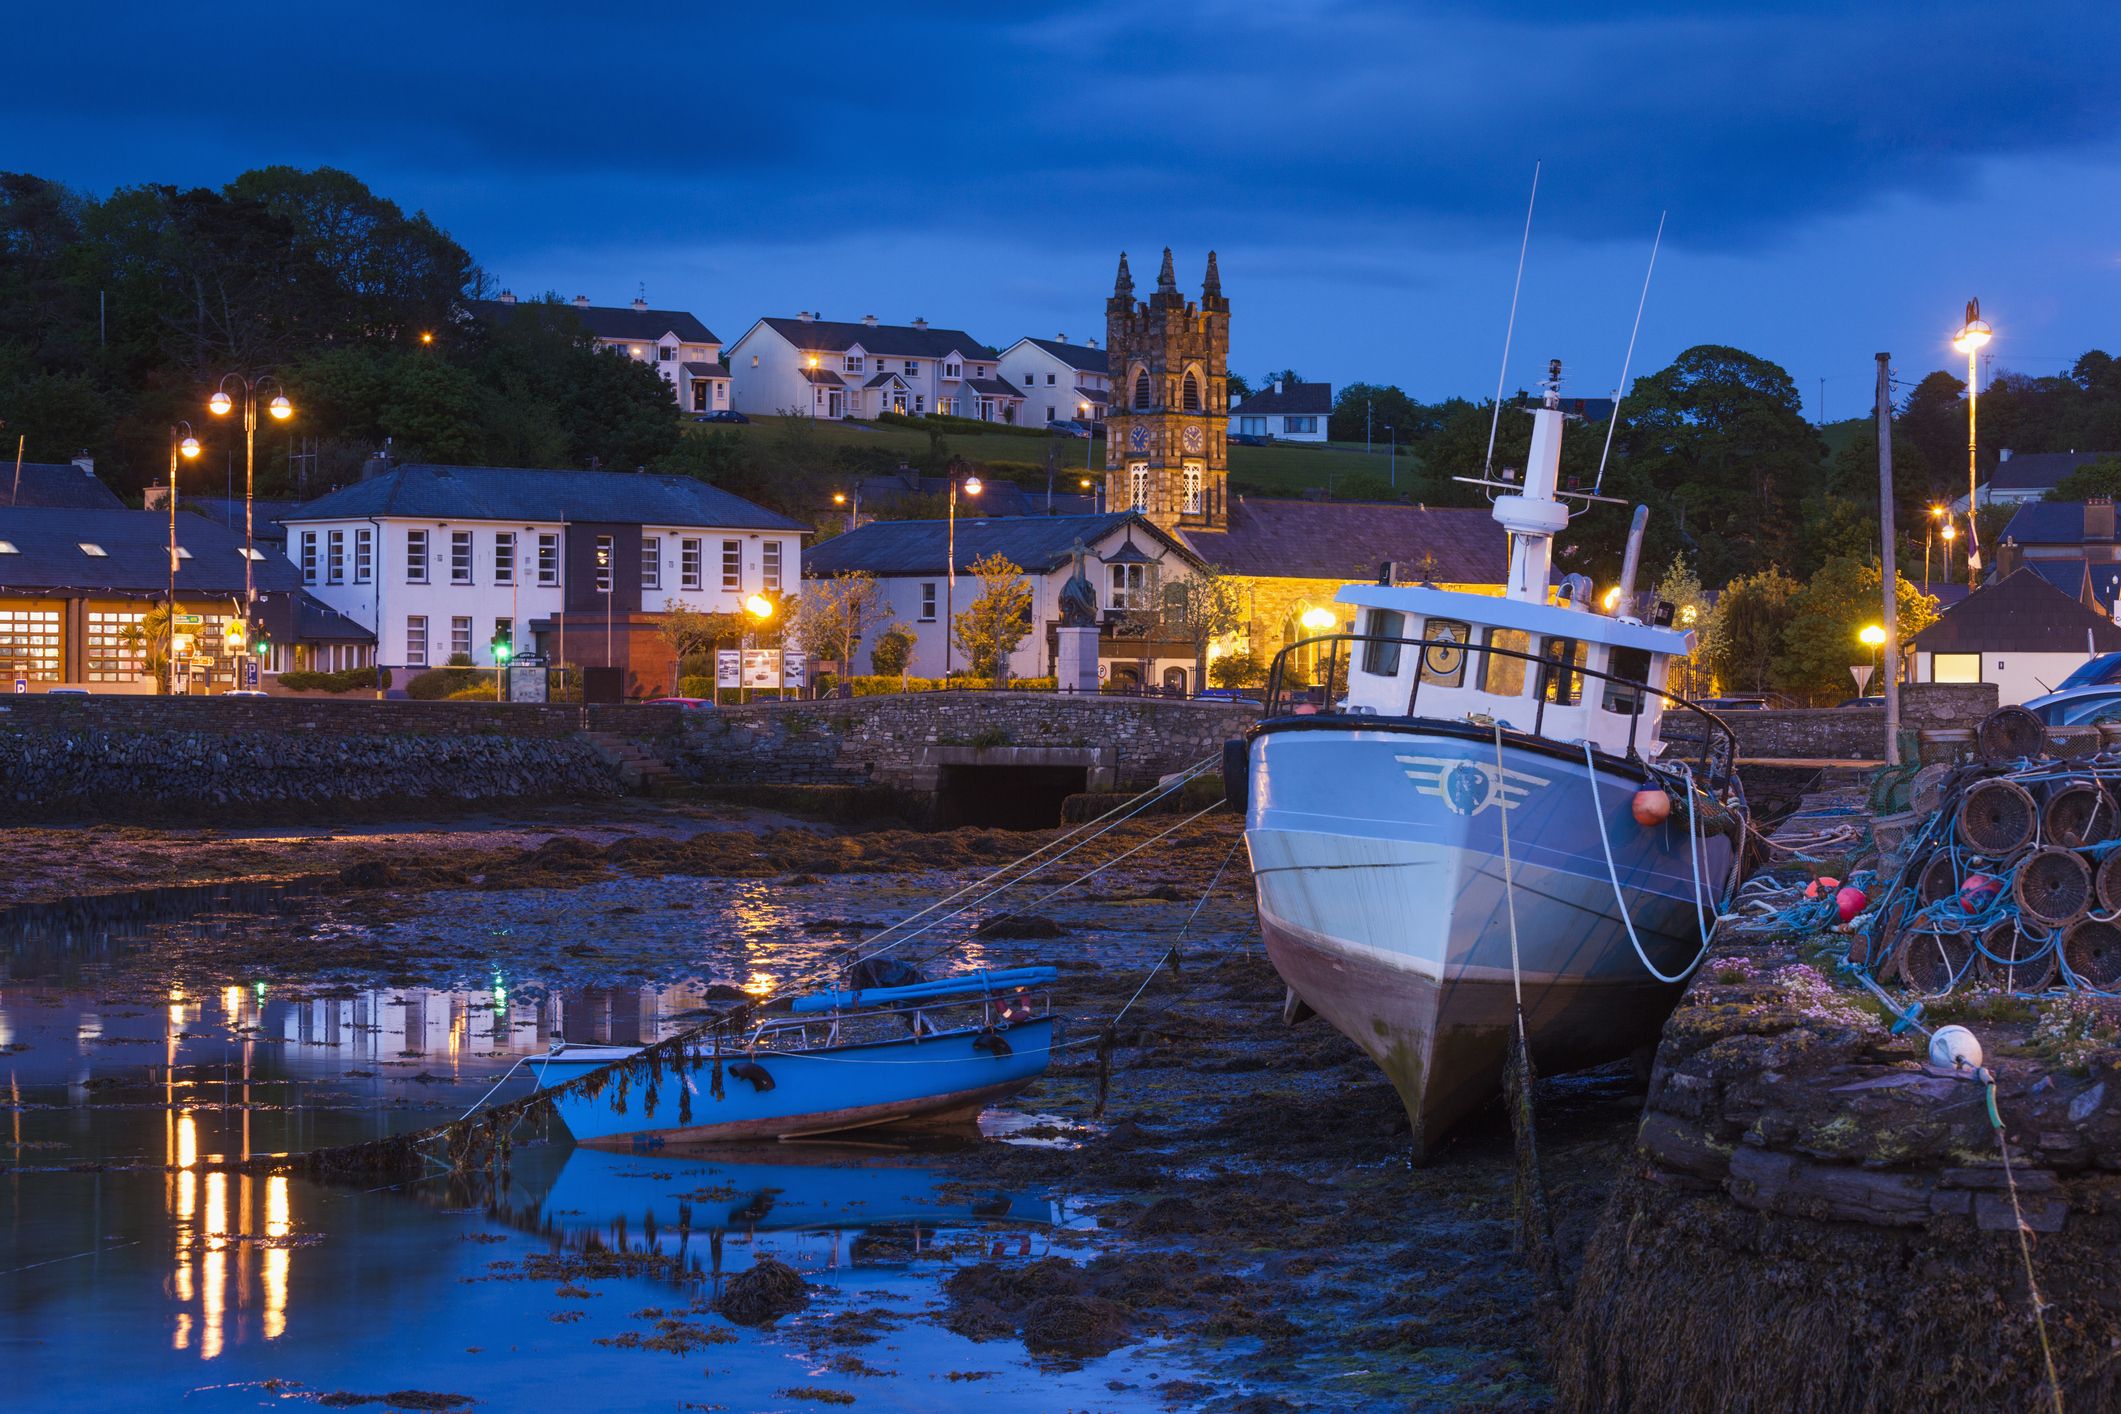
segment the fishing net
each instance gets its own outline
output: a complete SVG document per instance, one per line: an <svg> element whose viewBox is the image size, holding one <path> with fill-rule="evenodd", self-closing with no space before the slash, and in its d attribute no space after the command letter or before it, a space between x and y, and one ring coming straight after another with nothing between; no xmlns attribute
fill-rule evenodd
<svg viewBox="0 0 2121 1414"><path fill-rule="evenodd" d="M1896 946L1893 957L1894 969L1909 988L1923 997L1940 996L1949 991L1970 964L1975 951L1972 939L1968 934L1933 931L1918 931L1906 934Z"/></svg>
<svg viewBox="0 0 2121 1414"><path fill-rule="evenodd" d="M2051 939L2032 939L2022 932L2015 920L2003 919L1992 925L1981 935L1978 971L1984 980L2011 992L2032 992L2044 990L2053 983L2057 969L2057 955Z"/></svg>
<svg viewBox="0 0 2121 1414"><path fill-rule="evenodd" d="M2078 848L2113 838L2117 825L2114 802L2105 789L2094 780L2065 782L2051 790L2042 809L2042 835L2049 843L2071 848Z"/></svg>
<svg viewBox="0 0 2121 1414"><path fill-rule="evenodd" d="M2095 875L2095 885L2101 910L2107 913L2121 912L2121 851L2106 854L2099 862Z"/></svg>
<svg viewBox="0 0 2121 1414"><path fill-rule="evenodd" d="M2121 983L2121 928L2110 922L2088 918L2073 924L2061 939L2062 962L2079 984L2103 991L2115 990Z"/></svg>
<svg viewBox="0 0 2121 1414"><path fill-rule="evenodd" d="M1991 714L1981 722L1976 731L1977 750L1983 759L1993 764L2003 764L2040 755L2046 749L2046 725L2032 712L2020 706L2005 706Z"/></svg>
<svg viewBox="0 0 2121 1414"><path fill-rule="evenodd" d="M2039 813L2027 789L2012 780L1998 778L1980 781L1967 790L1961 800L1957 827L1960 840L1971 850L1992 858L2009 857L2031 841Z"/></svg>
<svg viewBox="0 0 2121 1414"><path fill-rule="evenodd" d="M1940 850L1933 855L1918 877L1916 895L1922 904L1931 904L1956 895L1961 885L1957 863L1949 852Z"/></svg>
<svg viewBox="0 0 2121 1414"><path fill-rule="evenodd" d="M2032 851L2016 867L2012 893L2021 913L2036 922L2055 928L2072 923L2089 911L2094 895L2092 871L2080 854L2070 849L2051 846Z"/></svg>

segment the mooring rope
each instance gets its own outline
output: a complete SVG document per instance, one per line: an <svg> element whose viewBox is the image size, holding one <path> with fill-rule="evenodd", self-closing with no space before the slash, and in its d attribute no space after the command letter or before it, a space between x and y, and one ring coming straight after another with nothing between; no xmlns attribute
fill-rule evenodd
<svg viewBox="0 0 2121 1414"><path fill-rule="evenodd" d="M1685 981L1708 955L1709 946L1706 936L1696 957L1676 974L1666 975L1650 960L1633 925L1622 891L1598 792L1599 786L1591 744L1587 740L1584 744L1587 768L1587 778L1592 800L1592 814L1596 823L1615 900L1615 907L1638 959L1647 971L1660 982L1669 985ZM1690 799L1689 810L1694 807Z"/></svg>
<svg viewBox="0 0 2121 1414"><path fill-rule="evenodd" d="M1513 1134L1519 1157L1520 1233L1535 1271L1557 1293L1561 1281L1555 1257L1552 1220L1538 1155L1532 1093L1533 1075L1522 989L1519 929L1514 899L1514 873L1507 801L1500 799L1501 784L1507 779L1501 722L1495 724L1498 812L1516 1027L1515 1088L1518 1093L1510 1098ZM1594 812L1598 809L1595 774L1592 779Z"/></svg>
<svg viewBox="0 0 2121 1414"><path fill-rule="evenodd" d="M2039 1287L2032 1259L2029 1232L2023 1216L2007 1138L1998 1108L1996 1079L1992 1070L1984 1065L1976 1068L1975 1077L1984 1085L1987 1114L1997 1139L2012 1209L2015 1229L2026 1276L2053 1409L2062 1414L2063 1401L2045 1318L2046 1303Z"/></svg>

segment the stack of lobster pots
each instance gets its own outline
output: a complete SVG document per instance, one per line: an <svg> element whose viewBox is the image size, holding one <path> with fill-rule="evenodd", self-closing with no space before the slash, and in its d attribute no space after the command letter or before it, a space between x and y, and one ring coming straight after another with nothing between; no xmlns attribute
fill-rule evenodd
<svg viewBox="0 0 2121 1414"><path fill-rule="evenodd" d="M2037 992L2064 985L2101 992L2121 990L2121 756L2060 760L2048 755L2045 725L2023 708L2006 707L1984 721L1976 735L1981 762L1954 770L1944 784L1937 818L1915 838L1878 919L1856 941L1851 960L1891 973L1920 996L1940 996L1971 975L2011 992Z"/></svg>

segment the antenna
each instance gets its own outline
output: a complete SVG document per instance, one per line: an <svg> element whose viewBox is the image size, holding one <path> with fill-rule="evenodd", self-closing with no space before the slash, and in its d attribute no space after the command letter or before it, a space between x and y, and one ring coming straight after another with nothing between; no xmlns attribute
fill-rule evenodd
<svg viewBox="0 0 2121 1414"><path fill-rule="evenodd" d="M1624 359L1619 386L1616 390L1613 409L1608 421L1608 429L1594 486L1594 493L1602 489L1602 484L1615 430L1617 426L1620 401L1626 390L1628 374L1650 283L1661 242L1661 235L1669 211L1661 212L1653 247Z"/></svg>
<svg viewBox="0 0 2121 1414"><path fill-rule="evenodd" d="M1507 376L1508 361L1534 210L1541 163L1536 160L1513 291L1503 353L1483 471L1483 480L1492 478L1493 451L1499 426L1500 405Z"/></svg>

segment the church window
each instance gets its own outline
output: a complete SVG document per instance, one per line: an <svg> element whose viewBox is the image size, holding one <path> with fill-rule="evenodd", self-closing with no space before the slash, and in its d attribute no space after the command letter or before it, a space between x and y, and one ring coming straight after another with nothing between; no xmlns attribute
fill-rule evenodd
<svg viewBox="0 0 2121 1414"><path fill-rule="evenodd" d="M1146 462L1129 463L1129 473L1132 509L1145 512L1148 508L1148 467Z"/></svg>
<svg viewBox="0 0 2121 1414"><path fill-rule="evenodd" d="M1185 375L1183 384L1182 401L1183 409L1187 411L1201 411L1200 384L1195 372L1189 370Z"/></svg>
<svg viewBox="0 0 2121 1414"><path fill-rule="evenodd" d="M1146 371L1137 371L1134 387L1134 407L1138 409L1149 409L1152 405L1152 395L1150 378Z"/></svg>
<svg viewBox="0 0 2121 1414"><path fill-rule="evenodd" d="M1109 565L1110 591L1109 608L1128 611L1145 611L1151 608L1155 600L1156 580L1153 566L1133 563Z"/></svg>
<svg viewBox="0 0 2121 1414"><path fill-rule="evenodd" d="M1203 499L1204 473L1202 464L1197 462L1186 462L1183 470L1184 492L1184 512L1188 514L1199 514L1204 510Z"/></svg>

